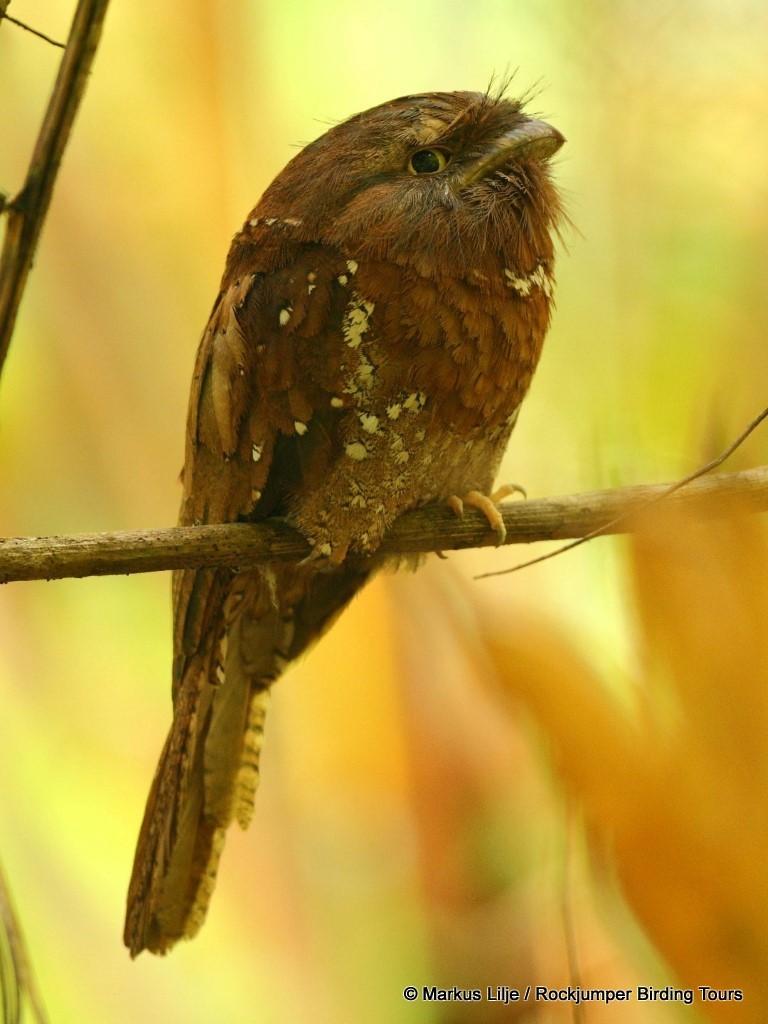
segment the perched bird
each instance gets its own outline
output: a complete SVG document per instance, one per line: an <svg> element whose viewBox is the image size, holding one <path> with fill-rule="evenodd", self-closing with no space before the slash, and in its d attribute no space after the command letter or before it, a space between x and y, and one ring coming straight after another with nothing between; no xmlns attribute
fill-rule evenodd
<svg viewBox="0 0 768 1024"><path fill-rule="evenodd" d="M270 686L289 663L319 637L384 560L376 551L389 525L403 512L429 501L476 504L498 530L501 518L490 494L494 477L538 360L550 317L553 277L553 243L561 210L547 162L565 140L555 128L524 113L521 102L488 93L457 92L411 95L385 103L337 125L296 155L272 183L232 243L217 299L198 351L189 405L181 525L285 518L309 541L313 553L300 564L277 564L239 571L226 569L178 570L174 575L173 723L150 791L129 890L125 941L134 957L144 948L160 953L197 932L205 918L227 829L234 818L245 828L251 819Z"/></svg>

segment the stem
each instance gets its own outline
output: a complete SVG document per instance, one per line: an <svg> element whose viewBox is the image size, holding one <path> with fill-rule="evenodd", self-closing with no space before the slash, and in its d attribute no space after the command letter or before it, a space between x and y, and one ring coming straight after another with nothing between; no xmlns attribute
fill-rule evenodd
<svg viewBox="0 0 768 1024"><path fill-rule="evenodd" d="M100 36L108 0L79 0L69 37L49 103L34 149L24 186L18 196L6 205L7 227L0 262L0 373L5 362L19 307L49 204L59 167L86 84Z"/></svg>
<svg viewBox="0 0 768 1024"><path fill-rule="evenodd" d="M271 561L295 561L308 555L308 543L283 521L275 519L256 524L235 523L111 533L0 540L0 582L137 573L181 568L218 567L247 567ZM622 517L670 489L665 485L631 487L513 503L501 508L507 531L506 545L580 537L606 525L612 533L630 532L636 528L636 520ZM495 545L497 539L481 513L469 508L460 520L444 505L434 504L403 514L387 532L379 551L394 555ZM699 479L667 496L664 501L701 519L768 511L768 466L729 474L721 474Z"/></svg>

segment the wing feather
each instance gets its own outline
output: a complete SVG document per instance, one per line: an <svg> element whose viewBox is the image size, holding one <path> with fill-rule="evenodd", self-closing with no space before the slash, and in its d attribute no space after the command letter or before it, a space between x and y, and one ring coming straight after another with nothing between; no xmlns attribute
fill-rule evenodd
<svg viewBox="0 0 768 1024"><path fill-rule="evenodd" d="M258 761L269 686L286 664L318 636L367 578L368 571L339 569L322 577L308 567L285 566L235 572L217 569L181 570L174 573L174 717L149 796L129 889L125 941L134 956L144 948L165 953L179 938L193 936L204 919L227 826L233 818L247 825L258 779ZM265 258L232 276L233 257L197 353L188 415L181 524L257 519L283 511L334 459L335 421L341 413L329 401L341 390L340 371L318 356L327 345L329 325L339 324L347 298L333 282L345 263L334 251L303 247L278 267Z"/></svg>

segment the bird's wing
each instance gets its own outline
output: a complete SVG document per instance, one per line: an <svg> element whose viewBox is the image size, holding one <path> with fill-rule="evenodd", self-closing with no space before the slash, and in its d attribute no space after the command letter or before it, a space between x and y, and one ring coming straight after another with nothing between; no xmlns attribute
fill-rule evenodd
<svg viewBox="0 0 768 1024"><path fill-rule="evenodd" d="M269 566L238 572L220 569L180 570L174 574L174 717L148 799L129 890L124 940L134 956L144 948L164 953L181 937L193 936L204 919L227 826L234 817L245 827L251 814L269 685L289 662L319 636L368 577L369 570L341 566L321 575L309 566ZM345 261L332 249L304 245L293 254L282 252L280 265L234 247L219 295L198 351L189 406L181 524L192 524L257 519L284 512L320 479L336 456L337 419L345 414L337 399L341 392L342 315L349 298L340 279Z"/></svg>

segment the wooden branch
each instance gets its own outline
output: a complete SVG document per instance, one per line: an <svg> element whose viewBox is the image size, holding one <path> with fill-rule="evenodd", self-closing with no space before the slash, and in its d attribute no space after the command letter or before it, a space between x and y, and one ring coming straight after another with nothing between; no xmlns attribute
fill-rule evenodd
<svg viewBox="0 0 768 1024"><path fill-rule="evenodd" d="M21 299L50 201L57 173L86 84L100 36L108 0L79 0L69 37L42 126L39 133L24 186L20 194L6 205L7 227L0 263L0 373L5 360Z"/></svg>
<svg viewBox="0 0 768 1024"><path fill-rule="evenodd" d="M221 524L140 531L0 540L0 582L137 573L188 567L246 567L270 561L294 561L307 555L309 548L305 540L283 521L275 519L256 524ZM664 495L668 486L637 486L560 497L515 502L501 507L507 531L506 544L578 538L610 522L609 533L629 532L635 525L630 518L612 524L615 517L629 514ZM432 505L403 514L387 533L380 550L391 554L438 551L494 545L497 540L480 513L469 507L461 520L443 505ZM768 466L741 472L705 477L666 497L663 501L703 519L732 515L735 511L768 512Z"/></svg>

